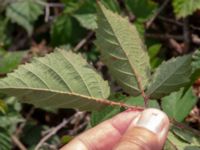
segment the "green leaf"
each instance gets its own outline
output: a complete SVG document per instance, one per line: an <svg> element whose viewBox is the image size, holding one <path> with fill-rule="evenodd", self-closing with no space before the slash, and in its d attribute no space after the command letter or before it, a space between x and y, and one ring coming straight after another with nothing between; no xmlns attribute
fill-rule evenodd
<svg viewBox="0 0 200 150"><path fill-rule="evenodd" d="M8 18L4 17L6 18L0 16L0 47L3 47L9 45L11 41L11 39L8 35L7 32L8 22Z"/></svg>
<svg viewBox="0 0 200 150"><path fill-rule="evenodd" d="M173 124L171 131L168 134L167 143L165 145L164 150L200 150L200 138L196 133L192 132L189 130L183 127L174 126Z"/></svg>
<svg viewBox="0 0 200 150"><path fill-rule="evenodd" d="M175 13L178 18L184 17L182 18L189 16L187 15L192 15L194 11L195 12L198 9L200 9L200 1L198 0L173 0L172 3L174 10Z"/></svg>
<svg viewBox="0 0 200 150"><path fill-rule="evenodd" d="M43 12L43 10L42 6L35 2L35 0L17 0L19 1L15 1L11 3L10 3L6 10L6 16L11 19L12 22L14 22L23 27L27 30L28 34L31 35L33 30L33 27L34 23Z"/></svg>
<svg viewBox="0 0 200 150"><path fill-rule="evenodd" d="M151 0L125 0L125 5L129 12L131 12L135 17L134 23L141 36L143 37L145 32L145 26L144 26L146 21L148 21L154 14L157 8L158 8L156 3Z"/></svg>
<svg viewBox="0 0 200 150"><path fill-rule="evenodd" d="M170 93L178 90L185 85L190 81L191 69L191 55L184 55L186 56L182 56L175 58L173 58L166 62L164 62L157 68L155 73L154 74L151 82L148 87L147 92L146 92L149 97L154 98L156 99L161 98L166 95L170 94Z"/></svg>
<svg viewBox="0 0 200 150"><path fill-rule="evenodd" d="M198 132L197 130L190 130L192 131L186 130L181 130L183 129L175 126L172 126L171 131L182 140L190 144L192 144L196 146L200 146L200 138L197 134L196 136L194 132L193 134L193 131Z"/></svg>
<svg viewBox="0 0 200 150"><path fill-rule="evenodd" d="M25 124L27 125L23 128L23 132L21 136L21 141L26 145L29 147L33 146L34 145L38 145L36 144L40 141L42 132L43 131L48 129L45 129L45 127L41 125L38 125L36 121L30 121L30 120Z"/></svg>
<svg viewBox="0 0 200 150"><path fill-rule="evenodd" d="M102 105L98 103L98 99L104 99L108 97L110 93L110 90L107 82L102 79L86 61L79 55L75 54L70 51L66 52L65 50L56 50L55 52L50 54L43 58L35 58L32 63L20 66L18 70L13 73L8 74L8 77L0 80L0 91L6 94L12 95L18 97L21 102L29 103L33 104L38 107L66 108L76 108L82 110L96 110L102 106Z"/></svg>
<svg viewBox="0 0 200 150"><path fill-rule="evenodd" d="M176 146L172 143L171 142L171 141L167 139L164 146L163 150L177 150Z"/></svg>
<svg viewBox="0 0 200 150"><path fill-rule="evenodd" d="M148 55L149 53L151 67L154 68L158 67L162 61L162 59L158 57L158 55L160 52L161 46L163 46L159 43L155 43L157 44L154 44L148 47Z"/></svg>
<svg viewBox="0 0 200 150"><path fill-rule="evenodd" d="M0 149L3 150L7 150L12 149L11 139L9 134L4 128L0 128Z"/></svg>
<svg viewBox="0 0 200 150"><path fill-rule="evenodd" d="M82 26L87 29L92 30L96 29L97 27L96 19L96 15L94 14L74 14L76 15L72 15L80 22L81 26Z"/></svg>
<svg viewBox="0 0 200 150"><path fill-rule="evenodd" d="M101 2L105 7L106 5L106 9L107 7L109 10L113 10L112 11L117 13L118 12L119 13L120 12L120 8L116 0L101 0Z"/></svg>
<svg viewBox="0 0 200 150"><path fill-rule="evenodd" d="M26 52L0 52L0 74L4 74L12 71L17 68L18 65L20 64L25 53Z"/></svg>
<svg viewBox="0 0 200 150"><path fill-rule="evenodd" d="M186 116L190 113L191 110L195 105L197 101L197 97L195 95L192 90L192 88L190 88L183 96L184 89L182 89L177 92L171 93L170 95L163 98L162 99L162 103L161 103L164 113L165 111L168 115L169 116L175 119L175 120L180 122L184 120Z"/></svg>
<svg viewBox="0 0 200 150"><path fill-rule="evenodd" d="M56 17L52 24L50 33L51 35L51 42L53 46L57 46L69 44L69 43L73 45L74 44L81 40L85 35L86 31L81 27L76 19L68 15L64 14L60 15L61 16Z"/></svg>
<svg viewBox="0 0 200 150"><path fill-rule="evenodd" d="M140 93L140 89L138 87L138 82L136 78L140 78L141 84L144 89L147 84L149 79L150 73L150 69L149 58L144 45L135 27L129 23L128 19L123 18L107 9L101 4L99 4L98 11L98 15L97 20L98 28L96 31L97 40L96 41L96 46L100 49L103 61L108 67L111 74L117 81L120 86L128 93L132 95L137 95Z"/></svg>
<svg viewBox="0 0 200 150"><path fill-rule="evenodd" d="M127 7L129 11L133 13L136 17L137 21L142 22L147 21L147 19L149 19L154 13L157 7L157 4L151 0L125 0L126 7Z"/></svg>
<svg viewBox="0 0 200 150"><path fill-rule="evenodd" d="M191 81L192 79L191 83L192 85L194 81L195 83L195 79L196 81L200 76L200 50L196 50L192 56L192 70Z"/></svg>
<svg viewBox="0 0 200 150"><path fill-rule="evenodd" d="M62 16L59 16L54 20L52 25L51 28L51 40L53 45L60 45L69 43L70 37L72 33L72 25L71 18L69 16L65 15L60 15Z"/></svg>
<svg viewBox="0 0 200 150"><path fill-rule="evenodd" d="M4 115L5 114L7 110L7 106L5 102L4 101L0 99L0 113L1 111Z"/></svg>
<svg viewBox="0 0 200 150"><path fill-rule="evenodd" d="M68 135L64 135L63 137L62 135L60 142L61 140L62 145L67 144L73 139L73 136Z"/></svg>
<svg viewBox="0 0 200 150"><path fill-rule="evenodd" d="M93 126L95 126L101 122L110 118L117 114L121 111L120 107L106 106L106 107L102 109L99 111L94 111L92 112L91 117L90 124ZM126 96L121 94L117 94L109 98L110 99L113 101L120 102L120 101L122 102L126 97Z"/></svg>
<svg viewBox="0 0 200 150"><path fill-rule="evenodd" d="M6 98L4 101L7 107L7 110L5 114L1 114L0 112L0 123L1 121L0 127L7 129L10 133L12 133L16 131L16 128L18 124L24 122L24 120L21 115L20 113L21 109L21 105L17 100L16 102L16 98L12 97L8 97L10 98Z"/></svg>
<svg viewBox="0 0 200 150"><path fill-rule="evenodd" d="M126 104L137 106L144 106L145 105L144 102L144 98L142 96L139 96L135 97L130 97L124 100ZM149 101L148 106L150 108L155 108L160 109L160 107L157 101L156 100L154 101Z"/></svg>

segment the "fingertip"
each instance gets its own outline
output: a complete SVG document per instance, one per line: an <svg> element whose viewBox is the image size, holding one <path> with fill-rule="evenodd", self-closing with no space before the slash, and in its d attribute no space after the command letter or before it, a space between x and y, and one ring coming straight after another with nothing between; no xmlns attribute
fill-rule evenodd
<svg viewBox="0 0 200 150"><path fill-rule="evenodd" d="M140 127L142 127L148 129L150 131L154 132L154 133L159 135L163 130L169 127L169 121L168 117L165 113L160 110L152 108L148 108L150 109L147 109L142 112L140 117L136 123L135 126Z"/></svg>
<svg viewBox="0 0 200 150"><path fill-rule="evenodd" d="M150 150L154 150L154 149L158 150L162 149L163 146L166 139L169 127L169 120L166 114L163 112L159 110L152 108L143 111L138 117L134 119L128 128L128 129L125 133L116 149L119 150L124 149L128 149L126 150L133 148L133 147L138 150L142 150L147 148Z"/></svg>
<svg viewBox="0 0 200 150"><path fill-rule="evenodd" d="M129 109L125 111L120 113L107 121L110 122L114 127L118 129L119 132L123 134L134 120L142 113L140 112L142 111Z"/></svg>

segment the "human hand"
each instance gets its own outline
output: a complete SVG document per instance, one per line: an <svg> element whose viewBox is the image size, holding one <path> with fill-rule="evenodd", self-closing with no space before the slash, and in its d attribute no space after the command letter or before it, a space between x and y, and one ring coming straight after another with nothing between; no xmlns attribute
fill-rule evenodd
<svg viewBox="0 0 200 150"><path fill-rule="evenodd" d="M155 109L147 109L142 112L132 110L128 110L121 113L108 120L103 122L95 127L87 131L73 139L70 143L64 146L61 150L119 150L161 150L165 142L167 135L169 127L169 122L168 118L164 113L159 110Z"/></svg>

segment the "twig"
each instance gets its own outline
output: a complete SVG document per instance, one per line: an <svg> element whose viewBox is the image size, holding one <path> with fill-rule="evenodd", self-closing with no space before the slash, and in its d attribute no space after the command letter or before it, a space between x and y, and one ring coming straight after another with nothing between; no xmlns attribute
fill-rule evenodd
<svg viewBox="0 0 200 150"><path fill-rule="evenodd" d="M40 0L36 0L35 2L45 7L45 22L48 22L50 17L50 8L53 7L58 7L63 8L66 6L64 4L58 3L52 3L54 2L48 3Z"/></svg>
<svg viewBox="0 0 200 150"><path fill-rule="evenodd" d="M44 18L45 22L47 22L49 21L50 13L50 9L49 5L46 5L45 8L45 18L44 16L45 20Z"/></svg>
<svg viewBox="0 0 200 150"><path fill-rule="evenodd" d="M81 40L75 47L73 51L77 52L78 50L84 46L87 42L94 34L95 33L91 31L91 32L88 33L86 37Z"/></svg>
<svg viewBox="0 0 200 150"><path fill-rule="evenodd" d="M192 42L198 45L200 45L200 39L198 35L193 34L191 35L192 39Z"/></svg>
<svg viewBox="0 0 200 150"><path fill-rule="evenodd" d="M85 127L86 127L89 121L86 121L84 122L74 129L70 131L69 130L69 135L72 136L76 135L78 131L79 131Z"/></svg>
<svg viewBox="0 0 200 150"><path fill-rule="evenodd" d="M188 18L185 18L184 20L183 31L184 43L185 45L184 50L187 52L189 50L190 46L190 36L189 29Z"/></svg>
<svg viewBox="0 0 200 150"><path fill-rule="evenodd" d="M157 11L155 14L146 24L147 29L150 27L153 22L157 17L158 15L159 17L159 15L164 9L170 1L171 0L165 0L161 6Z"/></svg>
<svg viewBox="0 0 200 150"><path fill-rule="evenodd" d="M84 112L78 112L66 120L65 118L62 122L52 129L52 131L50 132L40 140L40 141L36 146L35 150L39 150L40 147L49 139L54 135L61 129L67 125L69 123L70 123L71 120L75 117L79 116Z"/></svg>
<svg viewBox="0 0 200 150"><path fill-rule="evenodd" d="M149 38L153 38L163 40L169 39L182 40L183 42L184 39L182 35L177 35L163 34L151 34L153 33L149 34L151 33L147 33L146 32L145 37Z"/></svg>
<svg viewBox="0 0 200 150"><path fill-rule="evenodd" d="M170 23L175 24L178 26L182 26L185 24L183 23L173 19L167 18L162 16L158 16L158 20L159 19L166 22ZM189 25L189 26L191 29L200 31L200 28L193 25Z"/></svg>
<svg viewBox="0 0 200 150"><path fill-rule="evenodd" d="M145 36L147 38L152 38L162 40L167 40L172 39L180 41L184 41L184 40L183 36L177 35L162 34L156 34L150 33L146 33ZM200 45L200 37L197 36L199 35L193 34L192 33L191 38L192 43L199 45Z"/></svg>
<svg viewBox="0 0 200 150"><path fill-rule="evenodd" d="M25 121L21 123L18 129L16 130L15 135L17 137L20 135L23 129L27 122L30 118L33 113L34 113L35 109L33 106L28 113L25 118Z"/></svg>
<svg viewBox="0 0 200 150"><path fill-rule="evenodd" d="M68 123L69 121L64 119L63 121L50 132L48 133L50 134L48 134L42 138L38 144L37 145L35 149L35 150L39 150L40 147L50 138L54 135Z"/></svg>
<svg viewBox="0 0 200 150"><path fill-rule="evenodd" d="M12 135L11 137L13 142L14 142L17 147L21 150L27 150L27 149L19 140L15 135Z"/></svg>
<svg viewBox="0 0 200 150"><path fill-rule="evenodd" d="M132 106L121 102L117 102L103 99L96 99L95 101L105 105L111 106L115 106L122 107L126 109L132 109L136 110L141 111L145 109L144 107L136 106Z"/></svg>
<svg viewBox="0 0 200 150"><path fill-rule="evenodd" d="M176 50L179 54L182 54L183 53L183 49L181 45L175 40L171 38L170 40L169 38L169 43L172 48Z"/></svg>

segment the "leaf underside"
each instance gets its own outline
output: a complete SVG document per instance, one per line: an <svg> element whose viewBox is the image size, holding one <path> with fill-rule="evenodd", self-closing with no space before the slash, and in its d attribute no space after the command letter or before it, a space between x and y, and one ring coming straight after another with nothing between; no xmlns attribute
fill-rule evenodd
<svg viewBox="0 0 200 150"><path fill-rule="evenodd" d="M73 53L69 51L61 50L56 50L55 52L48 55L42 58L35 58L32 63L20 66L15 72L8 74L8 77L0 80L0 91L10 95L18 97L22 102L34 104L38 107L68 108L76 108L82 110L95 110L103 106L94 100L100 99L104 99L108 97L110 93L110 90L107 82L102 79L100 75L98 75L82 56Z"/></svg>
<svg viewBox="0 0 200 150"><path fill-rule="evenodd" d="M138 84L136 74L140 78L143 89L147 84L149 79L150 73L150 69L149 58L144 45L139 35L134 26L130 24L127 18L123 18L117 14L113 13L107 9L101 4L99 3L97 19L98 29L97 27L96 33L97 39L95 43L98 48L100 49L103 61L108 67L111 74L116 80L121 87L128 93L132 95L137 95L140 93L140 89L138 88Z"/></svg>
<svg viewBox="0 0 200 150"><path fill-rule="evenodd" d="M175 58L173 58L170 60L161 64L156 71L153 76L152 81L148 87L147 92L146 92L149 97L157 99L169 94L172 92L179 90L180 88L184 86L190 81L191 69L191 55L184 55L186 56L182 56Z"/></svg>

